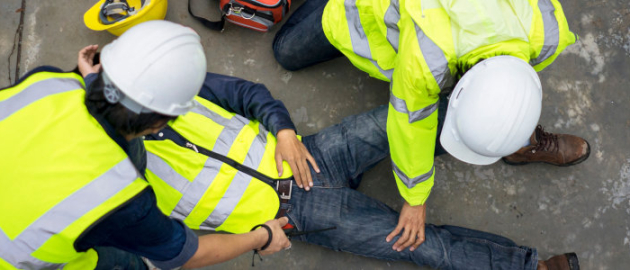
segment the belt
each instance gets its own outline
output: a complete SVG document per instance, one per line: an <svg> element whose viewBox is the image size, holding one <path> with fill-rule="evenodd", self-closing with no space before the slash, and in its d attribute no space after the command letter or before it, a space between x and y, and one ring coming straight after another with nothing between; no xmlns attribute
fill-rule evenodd
<svg viewBox="0 0 630 270"><path fill-rule="evenodd" d="M289 200L291 199L292 185L293 181L291 180L278 180L280 181L276 181L276 184L275 189L277 192L280 199L280 207L278 212L275 218L279 218L285 216L286 214L287 209L283 207L282 208L283 204L288 204Z"/></svg>

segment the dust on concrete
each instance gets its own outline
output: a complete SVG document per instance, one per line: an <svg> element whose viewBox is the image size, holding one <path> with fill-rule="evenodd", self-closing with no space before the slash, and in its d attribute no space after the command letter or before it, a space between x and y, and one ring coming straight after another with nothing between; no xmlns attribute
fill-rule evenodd
<svg viewBox="0 0 630 270"><path fill-rule="evenodd" d="M41 37L37 34L36 30L37 24L37 15L40 10L40 6L37 5L32 13L29 14L26 20L26 27L25 32L29 33L26 39L26 45L28 53L25 56L24 67L23 72L31 70L31 66L37 63L37 58L40 54L40 48L42 41Z"/></svg>
<svg viewBox="0 0 630 270"><path fill-rule="evenodd" d="M576 126L583 126L592 106L591 93L592 95L593 84L588 81L578 81L554 78L549 78L547 84L551 86L551 90L565 95L560 101L564 103L559 107L563 109L558 113L556 122L554 124L554 128L559 129L565 129Z"/></svg>

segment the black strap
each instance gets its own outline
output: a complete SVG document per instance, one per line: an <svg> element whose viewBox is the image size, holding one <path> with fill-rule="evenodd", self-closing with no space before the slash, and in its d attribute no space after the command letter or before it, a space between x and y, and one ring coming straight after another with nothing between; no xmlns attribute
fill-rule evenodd
<svg viewBox="0 0 630 270"><path fill-rule="evenodd" d="M225 18L225 14L223 11L222 14L221 19L218 21L211 21L202 17L197 16L192 13L191 4L191 0L189 0L188 3L188 11L191 16L210 29L218 31L222 31L224 28Z"/></svg>
<svg viewBox="0 0 630 270"><path fill-rule="evenodd" d="M253 231L260 227L261 227L267 230L268 234L268 238L266 243L259 249L253 249L256 251L262 251L268 248L270 245L272 241L273 237L273 235L272 231L268 225L264 224L260 224L255 226L249 231Z"/></svg>
<svg viewBox="0 0 630 270"><path fill-rule="evenodd" d="M272 15L270 15L260 12L256 11L256 10L246 6L242 6L242 10L241 12L245 11L245 12L253 15L253 17L259 17L265 19L269 21L274 22L274 19ZM226 12L227 14L227 11Z"/></svg>
<svg viewBox="0 0 630 270"><path fill-rule="evenodd" d="M272 231L268 225L264 224L260 224L255 226L249 231L253 231L256 229L260 227L262 227L267 230L268 234L268 238L266 243L259 249L254 249L253 252L252 263L252 267L254 267L254 260L256 255L258 255L260 259L260 261L263 261L262 257L260 256L259 251L262 251L269 247L271 243L273 238L273 234Z"/></svg>
<svg viewBox="0 0 630 270"><path fill-rule="evenodd" d="M163 140L167 138L171 140L179 146L190 149L196 152L218 160L238 170L262 181L275 189L276 181L289 180L294 179L292 177L281 179L274 179L263 174L252 168L245 166L238 162L230 158L194 144L185 138L169 126L168 126L159 132L164 134L160 137L153 135L148 136L144 139Z"/></svg>

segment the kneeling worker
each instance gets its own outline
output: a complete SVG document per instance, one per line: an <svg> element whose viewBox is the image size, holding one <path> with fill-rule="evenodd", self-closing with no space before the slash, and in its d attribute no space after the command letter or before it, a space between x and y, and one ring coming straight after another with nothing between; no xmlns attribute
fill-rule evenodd
<svg viewBox="0 0 630 270"><path fill-rule="evenodd" d="M158 268L169 269L181 266L198 267L230 259L247 251L268 244L263 254L269 254L287 247L290 243L281 230L287 219L262 221L268 226L240 235L211 235L198 237L185 225L162 214L155 204L155 194L137 169L142 143L137 138L162 129L169 121L188 112L194 106L193 99L201 88L206 72L205 56L197 34L189 28L165 21L151 21L134 27L103 49L101 57L103 71L99 73L99 80L86 91L82 77L72 73L61 73L59 69L48 67L39 68L29 73L13 86L0 90L0 144L3 153L0 157L0 206L0 269L96 269L100 263L107 263L108 256L99 256L93 247L110 246L149 258ZM84 74L101 71L87 61L95 54L96 46L90 46L80 53L80 69ZM138 269L144 269L144 263L135 256L129 256ZM274 239L268 239L268 230L274 232Z"/></svg>

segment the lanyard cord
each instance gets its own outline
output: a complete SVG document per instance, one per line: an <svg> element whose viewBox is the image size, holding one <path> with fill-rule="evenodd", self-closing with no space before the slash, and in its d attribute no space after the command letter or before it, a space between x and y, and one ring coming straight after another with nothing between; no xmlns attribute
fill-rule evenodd
<svg viewBox="0 0 630 270"><path fill-rule="evenodd" d="M215 159L227 164L232 167L240 171L260 180L275 189L276 181L293 180L293 177L278 179L274 179L240 163L228 157L202 147L189 141L169 126L168 126L159 132L161 136L150 135L144 138L148 140L164 140L168 139L171 140L179 146L190 149L196 152Z"/></svg>

